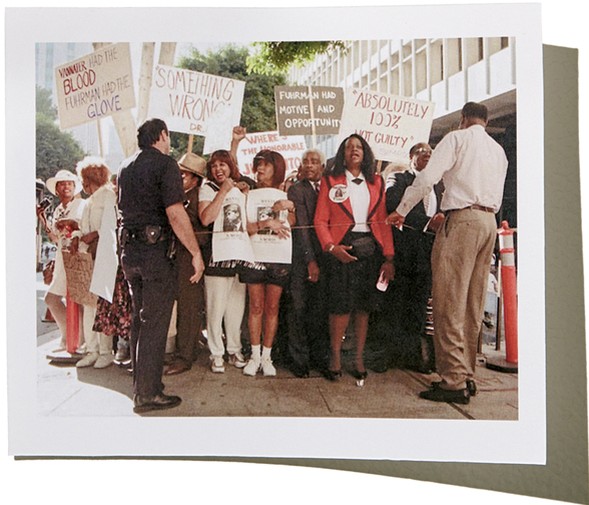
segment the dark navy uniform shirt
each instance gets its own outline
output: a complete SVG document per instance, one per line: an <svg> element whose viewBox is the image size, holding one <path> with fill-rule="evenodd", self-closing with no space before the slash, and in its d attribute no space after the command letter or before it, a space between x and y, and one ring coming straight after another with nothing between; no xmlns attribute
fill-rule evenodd
<svg viewBox="0 0 589 505"><path fill-rule="evenodd" d="M122 220L122 227L130 229L137 229L149 225L170 226L165 209L174 204L183 202L185 198L179 167L175 161L155 148L147 148L134 155L131 159L125 160L119 172L118 179L119 208Z"/></svg>

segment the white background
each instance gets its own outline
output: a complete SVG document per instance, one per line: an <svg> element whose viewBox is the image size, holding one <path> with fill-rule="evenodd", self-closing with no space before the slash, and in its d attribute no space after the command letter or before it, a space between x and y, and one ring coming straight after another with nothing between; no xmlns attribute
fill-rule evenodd
<svg viewBox="0 0 589 505"><path fill-rule="evenodd" d="M173 499L189 503L205 502L214 503L251 503L255 501L290 503L365 503L369 502L422 503L428 502L449 503L469 500L484 504L500 501L506 504L542 503L546 500L449 486L378 476L304 468L223 463L135 461L28 461L16 462L7 456L6 435L4 429L0 444L2 484L0 494L17 503L39 502L52 503L123 501L150 503L165 503ZM588 45L586 30L586 16L577 9L581 3L570 0L542 0L543 43L579 49L581 103L580 107L581 125L580 138L586 138L587 132ZM527 3L531 2L424 1L404 2L370 0L369 5L438 4ZM300 0L296 2L281 2L280 6L355 6L361 2L332 1L312 2ZM218 0L214 2L176 2L172 6L243 6L236 2ZM4 353L2 353L0 376L0 398L6 406L6 377ZM6 321L6 296L3 288L0 303L0 321ZM23 0L4 4L13 7L25 7L39 4ZM0 264L5 265L5 239L1 235ZM60 7L78 7L82 5L80 1L51 4ZM275 6L275 2L250 2L246 6ZM588 192L587 176L581 174L583 196ZM5 214L0 212L0 229L4 229ZM102 1L100 7L110 7L116 4ZM583 210L584 228L586 233L587 211ZM160 6L162 3L143 3L142 6ZM581 167L588 156L582 150ZM2 267L1 282L5 286L5 273Z"/></svg>

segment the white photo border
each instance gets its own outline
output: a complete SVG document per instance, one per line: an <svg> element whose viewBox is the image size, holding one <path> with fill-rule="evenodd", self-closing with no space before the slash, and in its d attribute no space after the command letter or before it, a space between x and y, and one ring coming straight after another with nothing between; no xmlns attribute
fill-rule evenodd
<svg viewBox="0 0 589 505"><path fill-rule="evenodd" d="M8 347L9 453L13 455L42 456L105 456L109 455L170 456L274 457L546 464L546 419L544 293L543 98L541 24L539 4L501 4L489 5L386 7L209 9L165 8L6 9L6 207L15 218L6 221L8 317ZM518 149L518 187L519 381L519 421L477 421L275 418L59 418L39 416L36 407L36 368L34 302L34 231L35 127L35 43L40 42L144 41L249 42L256 40L355 40L403 38L489 37L504 36L516 37ZM242 436L264 432L266 437ZM229 429L239 422L240 430Z"/></svg>

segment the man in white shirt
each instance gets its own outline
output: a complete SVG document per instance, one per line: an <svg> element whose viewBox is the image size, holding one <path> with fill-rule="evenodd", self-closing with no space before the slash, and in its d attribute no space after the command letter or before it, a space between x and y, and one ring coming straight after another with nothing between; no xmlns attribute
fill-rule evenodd
<svg viewBox="0 0 589 505"><path fill-rule="evenodd" d="M436 235L432 255L434 323L434 339L437 371L443 380L432 384L432 388L419 394L427 400L467 404L476 392L474 376L478 338L483 317L486 285L496 236L495 214L501 206L508 162L503 148L485 132L489 114L485 105L469 102L463 106L460 129L446 135L435 149L427 166L407 189L398 207L387 217L387 222L398 227L402 226L409 211L429 194L434 184L443 179L445 191L440 208L447 216Z"/></svg>

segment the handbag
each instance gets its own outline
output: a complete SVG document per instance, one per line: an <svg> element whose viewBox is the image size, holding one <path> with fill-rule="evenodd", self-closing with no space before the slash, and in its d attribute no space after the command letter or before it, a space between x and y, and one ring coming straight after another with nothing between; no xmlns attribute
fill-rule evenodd
<svg viewBox="0 0 589 505"><path fill-rule="evenodd" d="M43 277L43 281L45 285L49 285L52 283L55 265L55 260L49 260L51 261L47 262L43 268L42 273Z"/></svg>
<svg viewBox="0 0 589 505"><path fill-rule="evenodd" d="M92 278L94 263L90 253L71 253L67 251L63 251L63 260L66 273L68 296L75 302L82 305L91 306L96 306L97 296L90 292L90 286Z"/></svg>

